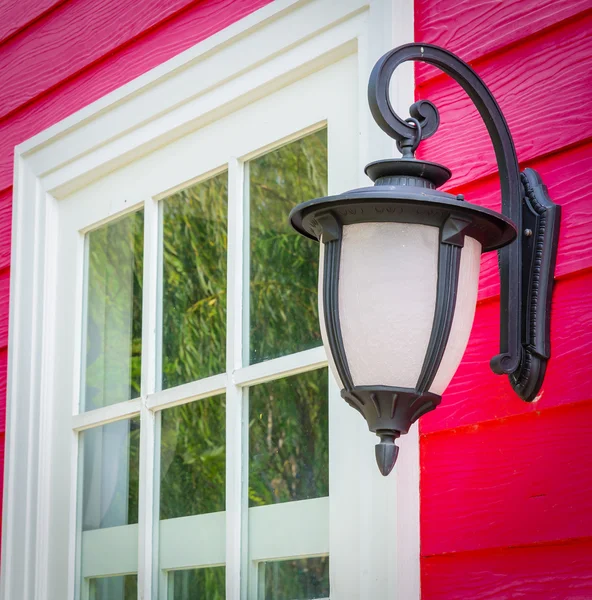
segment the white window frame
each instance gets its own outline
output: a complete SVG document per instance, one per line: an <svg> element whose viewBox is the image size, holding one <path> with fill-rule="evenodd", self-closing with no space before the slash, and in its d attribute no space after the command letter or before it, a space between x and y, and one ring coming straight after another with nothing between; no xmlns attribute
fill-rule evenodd
<svg viewBox="0 0 592 600"><path fill-rule="evenodd" d="M80 272L85 233L101 224L141 208L144 212L143 375L140 398L80 413L79 385L61 384L59 397L72 397L72 427L79 432L134 416L141 416L141 445L140 524L80 532L72 521L72 553L82 557L73 583L82 600L89 600L89 578L139 572L139 560L143 560L142 578L151 563L158 572L158 598L166 598L168 570L226 564L227 589L232 590L241 583L241 593L247 598L258 598L258 562L327 555L330 546L329 515L350 512L353 480L334 476L351 452L350 439L357 436L364 422L342 401L335 385L328 394L330 453L329 472L330 496L260 507L247 507L248 387L326 366L325 352L319 347L254 364L246 364L244 343L249 339L249 205L248 166L251 159L327 126L328 148L328 193L357 186L357 135L351 124L357 120L357 63L355 54L334 55L335 61L138 159L70 194L59 203L59 236L58 311L55 317L62 329L69 328L73 314L79 322L83 276ZM155 249L162 226L162 203L172 192L219 173L228 179L228 212L227 359L226 372L161 391L156 382L162 380L158 365L160 320L154 298L161 267ZM226 512L190 516L158 522L158 460L151 460L159 443L159 413L164 409L209 397L215 403L225 391L228 434L226 438ZM79 341L70 336L59 344L60 364L56 365L56 377L67 382L83 360ZM333 534L334 547L347 546L349 529L342 525ZM55 425L64 437L71 433L65 417ZM337 582L344 579L338 572L339 561L329 562ZM80 452L80 441L73 440L72 457ZM138 528L145 535L143 546L138 546ZM142 590L148 595L146 579ZM81 485L77 497L81 505Z"/></svg>
<svg viewBox="0 0 592 600"><path fill-rule="evenodd" d="M359 149L359 184L367 183L361 169L369 160L394 155L394 145L372 122L366 102L367 78L376 59L391 47L413 40L413 4L411 0L277 0L18 146L15 153L8 390L0 597L53 599L64 584L56 580L56 573L69 572L68 595L74 596L73 543L68 557L53 553L55 536L69 536L75 523L73 507L68 520L57 507L72 506L77 500L59 480L61 472L76 472L77 456L73 439L64 440L55 434L57 340L60 334L54 326L58 256L55 228L60 200L107 174L213 121L349 55L356 55L358 76L357 89ZM331 598L419 598L419 460L417 426L401 441L402 451L393 476L382 478L373 461L373 438L360 419L348 455L331 455L337 477L330 485L346 486L347 503L330 511ZM148 393L140 399L110 407L114 418L140 413L142 421L140 481L153 481L141 475L153 469L154 447L151 398ZM149 502L140 505L138 551L139 598L156 598L156 584L148 577L153 561L151 527L141 527L153 521ZM402 114L413 100L413 72L408 68L393 86L392 103ZM240 560L241 526L229 526L233 517L228 513L226 563ZM236 386L268 379L270 362L249 367L248 380L234 381ZM307 352L302 370L327 363L322 348ZM211 395L216 387L224 388L226 374L202 388L191 391L194 398ZM241 471L227 482L227 495L240 499ZM93 417L88 413L73 417L76 431L93 425ZM238 585L227 586L227 599L244 600L246 591ZM236 419L227 422L227 438L232 438L242 424ZM285 374L299 372L298 364L286 365ZM144 389L154 389L153 382L143 382ZM140 497L150 497L150 489L144 489ZM148 351L142 360L155 360ZM156 297L155 287L144 291ZM67 456L67 468L59 461ZM145 320L144 328L156 325ZM241 168L238 161L229 168Z"/></svg>

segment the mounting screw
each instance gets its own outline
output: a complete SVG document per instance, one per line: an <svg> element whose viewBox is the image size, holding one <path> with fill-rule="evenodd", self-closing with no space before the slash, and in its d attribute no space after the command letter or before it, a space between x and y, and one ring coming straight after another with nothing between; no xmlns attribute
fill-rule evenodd
<svg viewBox="0 0 592 600"><path fill-rule="evenodd" d="M527 237L531 237L533 233L531 229L525 229L524 231L524 235Z"/></svg>
<svg viewBox="0 0 592 600"><path fill-rule="evenodd" d="M463 194L458 194L456 197L457 200L460 201L464 201L464 199L465 199Z"/></svg>

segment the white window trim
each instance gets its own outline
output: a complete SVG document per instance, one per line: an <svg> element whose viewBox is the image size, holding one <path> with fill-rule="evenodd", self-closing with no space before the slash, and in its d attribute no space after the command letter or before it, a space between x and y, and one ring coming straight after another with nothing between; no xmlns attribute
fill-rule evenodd
<svg viewBox="0 0 592 600"><path fill-rule="evenodd" d="M51 523L52 447L63 442L52 437L53 376L56 333L54 325L57 246L54 233L58 201L73 191L179 137L348 54L357 53L359 78L358 102L360 184L366 182L361 169L370 160L394 154L394 146L372 122L366 100L366 80L376 59L393 46L413 41L413 0L277 0L16 147L15 154L8 388L0 598L49 598L51 541L48 527L72 528L72 523ZM330 528L335 529L346 520L357 529L352 547L330 547L331 561L349 565L350 584L346 590L332 580L332 598L419 598L419 460L417 427L401 441L402 451L393 476L382 478L372 460L362 461L358 456L370 457L374 437L360 427L360 440L352 440L352 460L342 460L343 478L359 482L359 493L352 501L350 514L331 514ZM403 113L413 100L413 72L409 68L393 89L392 104ZM139 597L151 598L151 582L142 581L142 570L152 562L152 539L139 538ZM151 414L149 397L112 407L114 420L139 411L146 420ZM224 386L224 381L215 377L202 382L190 393L197 398ZM92 414L74 416L74 428L80 430L93 425ZM248 380L266 381L266 366L254 364ZM306 365L324 363L324 356L318 351L305 359ZM239 586L227 590L227 598L241 599ZM240 423L227 423L228 437ZM229 527L227 535L238 535L239 528ZM152 469L147 459L140 467L144 471ZM152 515L140 515L141 522L149 522ZM240 477L227 485L240 485ZM286 367L287 373L303 367ZM169 404L176 403L172 392ZM142 438L150 446L149 435Z"/></svg>

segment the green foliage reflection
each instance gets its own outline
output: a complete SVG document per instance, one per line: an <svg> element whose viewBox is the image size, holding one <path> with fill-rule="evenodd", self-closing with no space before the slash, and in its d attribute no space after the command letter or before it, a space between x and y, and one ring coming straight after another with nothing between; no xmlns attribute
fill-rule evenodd
<svg viewBox="0 0 592 600"><path fill-rule="evenodd" d="M163 203L163 352L162 383L163 389L192 381L225 371L226 272L227 236L227 173L225 172L170 196Z"/></svg>
<svg viewBox="0 0 592 600"><path fill-rule="evenodd" d="M225 567L210 567L208 568L192 569L173 571L169 574L169 593L168 598L171 600L225 600Z"/></svg>
<svg viewBox="0 0 592 600"><path fill-rule="evenodd" d="M138 592L137 589L137 575L125 575L112 577L94 578L90 580L90 600L136 600Z"/></svg>
<svg viewBox="0 0 592 600"><path fill-rule="evenodd" d="M86 410L102 407L140 396L141 360L143 247L143 211L137 211L90 232L87 237L88 249L86 304L86 358L84 403Z"/></svg>
<svg viewBox="0 0 592 600"><path fill-rule="evenodd" d="M317 292L318 245L296 233L288 223L288 214L297 203L327 194L327 133L324 129L255 159L249 163L250 219L250 362L254 363L321 345L318 321Z"/></svg>
<svg viewBox="0 0 592 600"><path fill-rule="evenodd" d="M329 557L318 557L314 558L287 560L261 563L259 569L259 580L263 585L265 592L264 596L265 600L310 600L330 597L329 574Z"/></svg>
<svg viewBox="0 0 592 600"><path fill-rule="evenodd" d="M216 396L163 411L161 425L161 487L160 518L165 519L221 511L225 510L225 396Z"/></svg>
<svg viewBox="0 0 592 600"><path fill-rule="evenodd" d="M249 505L254 506L328 496L328 374L326 368L252 387L249 392Z"/></svg>

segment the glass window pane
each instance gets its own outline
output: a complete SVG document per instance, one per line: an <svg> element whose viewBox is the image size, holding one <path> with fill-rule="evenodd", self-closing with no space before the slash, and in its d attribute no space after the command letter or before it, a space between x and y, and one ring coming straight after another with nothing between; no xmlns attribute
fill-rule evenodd
<svg viewBox="0 0 592 600"><path fill-rule="evenodd" d="M225 510L225 396L217 396L162 411L160 468L161 478L160 519L166 519L208 513Z"/></svg>
<svg viewBox="0 0 592 600"><path fill-rule="evenodd" d="M160 474L160 499L159 568L170 572L168 578L169 598L217 598L218 582L224 580L224 569L210 570L209 565L224 563L225 515L225 395L219 395L162 411L161 421ZM176 571L191 564L195 568L188 571Z"/></svg>
<svg viewBox="0 0 592 600"><path fill-rule="evenodd" d="M83 400L83 410L89 410L128 400L140 396L141 358L143 237L143 211L138 211L94 230L87 235L87 275L85 309L85 332L86 341Z"/></svg>
<svg viewBox="0 0 592 600"><path fill-rule="evenodd" d="M80 434L81 438L83 469L82 514L82 527L84 531L138 523L139 448L140 444L140 418L136 417L132 419L119 421L84 431Z"/></svg>
<svg viewBox="0 0 592 600"><path fill-rule="evenodd" d="M137 600L137 575L124 575L126 576L104 577L90 579L90 600Z"/></svg>
<svg viewBox="0 0 592 600"><path fill-rule="evenodd" d="M221 566L219 567L214 567L173 571L169 572L169 581L168 600L224 600L225 596L225 567Z"/></svg>
<svg viewBox="0 0 592 600"><path fill-rule="evenodd" d="M252 387L249 391L249 507L328 496L328 369L321 369Z"/></svg>
<svg viewBox="0 0 592 600"><path fill-rule="evenodd" d="M316 557L312 558L264 562L259 564L259 587L265 591L259 596L265 600L307 600L329 598L329 557Z"/></svg>
<svg viewBox="0 0 592 600"><path fill-rule="evenodd" d="M324 129L249 162L250 234L250 364L318 346L321 342L318 320L317 295L318 245L297 234L288 223L288 214L297 203L327 194L327 133Z"/></svg>
<svg viewBox="0 0 592 600"><path fill-rule="evenodd" d="M225 371L226 273L227 233L227 173L225 172L172 195L163 201L163 254L162 361L162 388L165 389Z"/></svg>

